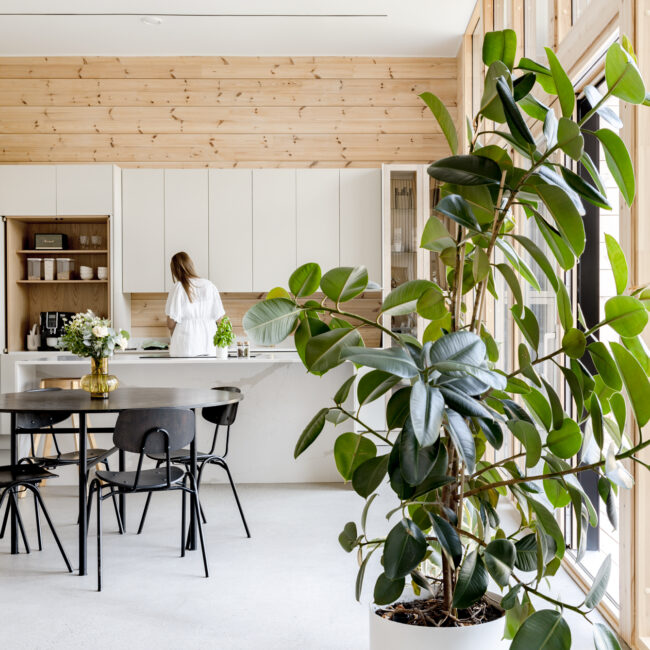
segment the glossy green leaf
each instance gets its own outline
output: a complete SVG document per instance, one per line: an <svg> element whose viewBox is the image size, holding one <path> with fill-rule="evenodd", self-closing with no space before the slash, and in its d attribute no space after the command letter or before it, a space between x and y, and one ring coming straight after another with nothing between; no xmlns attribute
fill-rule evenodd
<svg viewBox="0 0 650 650"><path fill-rule="evenodd" d="M554 508L565 508L571 501L571 497L560 481L555 479L543 479L543 489L549 501ZM551 471L546 469L545 469L545 471Z"/></svg>
<svg viewBox="0 0 650 650"><path fill-rule="evenodd" d="M398 389L391 395L386 408L386 412L387 426L389 430L400 428L404 426L406 419L409 415L411 386Z"/></svg>
<svg viewBox="0 0 650 650"><path fill-rule="evenodd" d="M431 320L438 320L444 317L447 312L444 296L437 288L433 289L430 289L424 292L417 301L416 310L421 317Z"/></svg>
<svg viewBox="0 0 650 650"><path fill-rule="evenodd" d="M461 185L475 185L498 184L501 179L501 171L497 163L485 157L473 155L458 155L439 160L433 163L428 167L427 171L430 176L440 181L454 183Z"/></svg>
<svg viewBox="0 0 650 650"><path fill-rule="evenodd" d="M437 216L432 216L427 221L423 230L420 246L428 250L439 253L448 248L455 246L454 240L451 237L447 229L442 222Z"/></svg>
<svg viewBox="0 0 650 650"><path fill-rule="evenodd" d="M572 120L566 117L561 117L558 124L557 142L561 150L574 160L578 161L581 157L584 149L584 138L578 124Z"/></svg>
<svg viewBox="0 0 650 650"><path fill-rule="evenodd" d="M521 396L524 400L535 413L546 430L550 430L552 423L552 415L551 408L547 399L541 392L536 389L531 387L531 391Z"/></svg>
<svg viewBox="0 0 650 650"><path fill-rule="evenodd" d="M344 382L337 391L333 399L336 404L343 404L347 400L352 386L356 380L356 376L352 374L352 376L345 380Z"/></svg>
<svg viewBox="0 0 650 650"><path fill-rule="evenodd" d="M637 422L641 428L650 420L650 384L648 377L632 354L628 350L618 343L612 342L610 346L624 383L628 397L631 403Z"/></svg>
<svg viewBox="0 0 650 650"><path fill-rule="evenodd" d="M336 303L347 301L355 297L364 291L368 284L368 276L367 269L363 266L355 267L340 267L330 270L322 276L320 283L321 288L327 297Z"/></svg>
<svg viewBox="0 0 650 650"><path fill-rule="evenodd" d="M410 418L408 418L395 443L399 448L399 463L401 472L404 479L410 486L418 486L425 480L432 470L437 458L437 448L433 446L421 446L414 433Z"/></svg>
<svg viewBox="0 0 650 650"><path fill-rule="evenodd" d="M616 112L611 108L605 104L599 105L603 99L603 95L592 85L587 85L584 90L585 96L592 108L598 107L596 110L597 114L608 122L614 129L619 130L623 128L623 124Z"/></svg>
<svg viewBox="0 0 650 650"><path fill-rule="evenodd" d="M560 231L576 256L580 256L583 253L586 239L583 221L578 211L570 198L561 188L551 185L537 185L536 190L537 194L544 203L554 219Z"/></svg>
<svg viewBox="0 0 650 650"><path fill-rule="evenodd" d="M347 481L351 479L354 471L364 461L375 457L377 453L376 445L370 440L359 434L349 432L341 435L336 439L334 446L334 457L337 468L343 479Z"/></svg>
<svg viewBox="0 0 650 650"><path fill-rule="evenodd" d="M531 146L535 149L535 140L519 110L515 102L509 87L502 77L496 81L496 86L497 92L502 103L506 120L511 133L519 142L524 147Z"/></svg>
<svg viewBox="0 0 650 650"><path fill-rule="evenodd" d="M447 195L436 204L435 210L448 217L460 225L471 230L481 230L478 222L472 211L471 207L463 197L459 195Z"/></svg>
<svg viewBox="0 0 650 650"><path fill-rule="evenodd" d="M458 136L454 121L445 105L437 96L430 92L423 92L419 96L429 108L436 119L449 145L452 154L456 155L458 147Z"/></svg>
<svg viewBox="0 0 650 650"><path fill-rule="evenodd" d="M528 307L524 306L521 315L518 315L519 308L512 308L513 317L519 329L535 352L539 348L540 332L539 325L533 312Z"/></svg>
<svg viewBox="0 0 650 650"><path fill-rule="evenodd" d="M432 524L437 538L441 546L455 567L459 567L463 554L463 547L457 532L450 524L450 523L435 513L431 515Z"/></svg>
<svg viewBox="0 0 650 650"><path fill-rule="evenodd" d="M291 296L285 288L281 287L273 287L266 295L265 300L271 300L277 298L283 298L288 300L292 300Z"/></svg>
<svg viewBox="0 0 650 650"><path fill-rule="evenodd" d="M613 43L609 48L606 55L605 74L608 88L614 96L633 104L642 104L645 100L646 92L642 76L632 56L618 43Z"/></svg>
<svg viewBox="0 0 650 650"><path fill-rule="evenodd" d="M294 334L294 342L298 353L303 363L306 363L305 359L306 345L312 337L323 333L329 331L329 326L316 317L308 315L308 316L300 320L299 324Z"/></svg>
<svg viewBox="0 0 650 650"><path fill-rule="evenodd" d="M382 304L381 309L382 313L393 316L409 314L415 311L419 299L425 292L436 287L434 283L427 280L419 279L405 282L394 289L387 295Z"/></svg>
<svg viewBox="0 0 650 650"><path fill-rule="evenodd" d="M537 547L536 536L534 533L530 533L515 542L516 555L515 562L516 569L526 572L531 572L537 570Z"/></svg>
<svg viewBox="0 0 650 650"><path fill-rule="evenodd" d="M516 548L514 543L506 539L497 539L490 542L485 549L484 554L485 563L488 571L497 584L504 587L508 585L512 571L515 565L516 555Z"/></svg>
<svg viewBox="0 0 650 650"><path fill-rule="evenodd" d="M291 275L289 281L289 287L292 293L297 297L305 297L313 294L318 290L321 279L321 269L319 265L315 263L307 263L299 267Z"/></svg>
<svg viewBox="0 0 650 650"><path fill-rule="evenodd" d="M369 459L360 464L353 473L352 478L352 487L362 498L367 498L380 486L388 471L389 454Z"/></svg>
<svg viewBox="0 0 650 650"><path fill-rule="evenodd" d="M414 377L418 374L418 370L417 366L409 354L401 348L386 348L382 349L364 348L346 348L341 354L341 358L352 361L357 364L385 371L403 378L410 378Z"/></svg>
<svg viewBox="0 0 650 650"><path fill-rule="evenodd" d="M460 195L467 203L470 207L479 224L487 225L492 223L495 209L493 196L489 185L469 185L463 186L446 182L441 188L440 192L441 198L450 195ZM484 147L475 151L475 155L486 155L488 147ZM456 246L453 242L451 246ZM507 164L504 160L503 164Z"/></svg>
<svg viewBox="0 0 650 650"><path fill-rule="evenodd" d="M602 145L607 165L622 195L628 205L632 204L635 194L635 177L632 162L628 151L622 139L614 132L609 129L603 128L596 131L595 135Z"/></svg>
<svg viewBox="0 0 650 650"><path fill-rule="evenodd" d="M547 438L547 445L550 451L559 458L570 458L578 453L582 444L582 435L579 425L573 420L566 418L561 427L550 432Z"/></svg>
<svg viewBox="0 0 650 650"><path fill-rule="evenodd" d="M534 95L530 94L526 95L520 100L516 100L516 88L515 90L515 99L522 110L528 115L537 120L545 123L549 114L553 112L546 106L536 99Z"/></svg>
<svg viewBox="0 0 650 650"><path fill-rule="evenodd" d="M580 330L574 327L567 329L562 339L562 347L565 354L571 358L578 359L582 357L586 348L586 339L585 334Z"/></svg>
<svg viewBox="0 0 650 650"><path fill-rule="evenodd" d="M486 355L486 350L485 345L479 336L473 333L466 331L458 331L449 334L443 338L433 343L429 352L429 360L434 364L443 361L455 361L471 365L479 366L484 362Z"/></svg>
<svg viewBox="0 0 650 650"><path fill-rule="evenodd" d="M611 555L608 555L601 565L593 581L585 600L585 606L589 609L595 608L600 602L606 593L611 571Z"/></svg>
<svg viewBox="0 0 650 650"><path fill-rule="evenodd" d="M535 73L529 72L525 72L523 75L513 80L513 94L515 101L519 102L527 96L533 89L536 79Z"/></svg>
<svg viewBox="0 0 650 650"><path fill-rule="evenodd" d="M622 390L622 380L615 362L604 343L598 341L589 343L588 350L595 367L597 371L606 385L616 391Z"/></svg>
<svg viewBox="0 0 650 650"><path fill-rule="evenodd" d="M464 418L454 411L449 409L446 411L448 432L460 457L465 464L468 472L471 474L475 471L476 455L476 449L473 436Z"/></svg>
<svg viewBox="0 0 650 650"><path fill-rule="evenodd" d="M387 605L392 603L398 599L404 590L405 578L401 577L393 580L387 577L385 573L381 573L378 578L374 588L373 597L374 602L378 605Z"/></svg>
<svg viewBox="0 0 650 650"><path fill-rule="evenodd" d="M553 513L550 512L547 508L537 501L529 497L528 502L535 514L536 520L544 532L552 538L556 545L555 556L561 559L564 556L566 543L565 542L563 533L558 524Z"/></svg>
<svg viewBox="0 0 650 650"><path fill-rule="evenodd" d="M570 329L573 325L573 315L570 298L566 286L560 282L558 286L557 297L557 301L558 315L563 328L566 330Z"/></svg>
<svg viewBox="0 0 650 650"><path fill-rule="evenodd" d="M550 68L560 102L561 110L564 117L568 118L572 117L575 106L575 92L572 84L568 76L562 67L556 55L549 47L545 48Z"/></svg>
<svg viewBox="0 0 650 650"><path fill-rule="evenodd" d="M568 246L560 236L539 216L535 215L535 221L544 239L553 255L560 265L565 270L570 270L573 266L575 262L575 257Z"/></svg>
<svg viewBox="0 0 650 650"><path fill-rule="evenodd" d="M308 342L305 349L305 361L308 369L312 372L326 372L340 364L343 360L342 356L342 352L351 347L356 347L362 344L362 339L357 329L337 328L311 338Z"/></svg>
<svg viewBox="0 0 650 650"><path fill-rule="evenodd" d="M569 169L563 166L560 171L564 179L571 188L583 198L593 204L604 209L611 210L611 206L606 196L580 176ZM582 161L584 158L584 152L580 159Z"/></svg>
<svg viewBox="0 0 650 650"><path fill-rule="evenodd" d="M580 162L587 171L597 187L600 194L604 196L607 192L601 177L598 169L595 165L593 161L587 152L584 152Z"/></svg>
<svg viewBox="0 0 650 650"><path fill-rule="evenodd" d="M648 321L648 313L643 304L637 299L631 296L616 296L609 299L605 302L605 319L608 325L613 328L620 336L631 337L638 335L643 331Z"/></svg>
<svg viewBox="0 0 650 650"><path fill-rule="evenodd" d="M387 392L399 382L401 378L381 370L373 370L361 376L357 388L357 398L360 406L372 402Z"/></svg>
<svg viewBox="0 0 650 650"><path fill-rule="evenodd" d="M650 374L650 351L641 337L637 336L638 337L621 337L621 341L628 350L634 355L636 359L647 374Z"/></svg>
<svg viewBox="0 0 650 650"><path fill-rule="evenodd" d="M421 530L411 520L404 518L393 527L386 538L383 555L384 572L388 578L394 580L408 575L424 558L427 548L426 539Z"/></svg>
<svg viewBox="0 0 650 650"><path fill-rule="evenodd" d="M621 647L615 635L609 627L605 624L596 622L593 627L594 640L595 650L621 650Z"/></svg>
<svg viewBox="0 0 650 650"><path fill-rule="evenodd" d="M475 549L469 552L461 566L453 597L452 607L462 609L469 607L476 602L481 599L487 590L488 584L488 574L483 559Z"/></svg>
<svg viewBox="0 0 650 650"><path fill-rule="evenodd" d="M518 280L514 272L511 267L504 263L496 264L496 267L506 281L513 295L515 305L518 309L522 309L523 305L523 294Z"/></svg>
<svg viewBox="0 0 650 650"><path fill-rule="evenodd" d="M275 298L256 303L245 314L242 323L243 327L251 341L259 345L269 346L278 344L285 340L295 328L301 309L292 301L282 298Z"/></svg>
<svg viewBox="0 0 650 650"><path fill-rule="evenodd" d="M482 50L482 60L487 67L495 61L502 61L509 69L513 69L516 52L516 33L510 29L488 32L485 35Z"/></svg>
<svg viewBox="0 0 650 650"><path fill-rule="evenodd" d="M513 237L529 254L537 264L549 281L549 282L554 289L557 289L559 281L552 265L542 250L538 246L537 244L527 237L520 235L513 235Z"/></svg>
<svg viewBox="0 0 650 650"><path fill-rule="evenodd" d="M356 524L353 522L347 522L345 525L343 530L339 536L339 542L343 549L348 553L353 550L357 543L358 536Z"/></svg>
<svg viewBox="0 0 650 650"><path fill-rule="evenodd" d="M445 404L442 395L438 389L418 379L412 388L410 399L410 415L414 433L420 445L425 446L431 445L438 439L443 418Z"/></svg>
<svg viewBox="0 0 650 650"><path fill-rule="evenodd" d="M557 90L550 69L526 57L522 57L519 62L518 68L536 73L536 77L538 82L547 94L557 94Z"/></svg>
<svg viewBox="0 0 650 650"><path fill-rule="evenodd" d="M541 610L535 612L524 621L513 640L509 650L571 650L571 630L559 611L551 610Z"/></svg>
<svg viewBox="0 0 650 650"><path fill-rule="evenodd" d="M325 419L329 409L323 408L315 415L303 431L296 445L294 452L294 458L297 458L301 454L313 443L323 430L326 419Z"/></svg>
<svg viewBox="0 0 650 650"><path fill-rule="evenodd" d="M606 233L604 234L607 252L615 281L617 294L621 294L626 290L628 282L628 269L626 259L621 247L614 237Z"/></svg>
<svg viewBox="0 0 650 650"><path fill-rule="evenodd" d="M366 569L369 561L376 548L374 548L367 553L367 554L360 565L355 583L355 597L357 601L361 601L360 600Z"/></svg>
<svg viewBox="0 0 650 650"><path fill-rule="evenodd" d="M534 467L539 461L541 456L542 446L541 438L535 426L529 422L522 420L509 420L507 424L513 435L521 442L525 449L526 453L526 467Z"/></svg>

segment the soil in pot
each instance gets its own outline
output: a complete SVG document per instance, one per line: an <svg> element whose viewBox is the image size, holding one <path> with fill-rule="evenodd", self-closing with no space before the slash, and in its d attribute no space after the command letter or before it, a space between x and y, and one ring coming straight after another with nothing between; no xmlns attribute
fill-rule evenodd
<svg viewBox="0 0 650 650"><path fill-rule="evenodd" d="M447 612L441 598L421 599L397 603L376 610L375 614L381 617L394 622L417 626L430 627L463 627L477 625L497 620L503 616L503 611L487 598L483 597L482 599L467 609L457 609L455 616Z"/></svg>

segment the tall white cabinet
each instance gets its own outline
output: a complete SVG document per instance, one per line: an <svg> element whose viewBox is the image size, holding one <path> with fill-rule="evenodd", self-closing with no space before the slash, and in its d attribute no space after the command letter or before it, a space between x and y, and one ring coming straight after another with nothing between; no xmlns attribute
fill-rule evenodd
<svg viewBox="0 0 650 650"><path fill-rule="evenodd" d="M182 169L166 169L164 194L165 212L165 239L164 255L167 262L165 273L165 290L169 291L173 285L169 264L169 260L177 252L184 251L188 253L194 262L198 275L206 278L209 272L208 211L208 170Z"/></svg>
<svg viewBox="0 0 650 650"><path fill-rule="evenodd" d="M295 270L297 261L296 236L296 169L254 169L253 177L253 291L267 291L276 286L286 286L290 275Z"/></svg>
<svg viewBox="0 0 650 650"><path fill-rule="evenodd" d="M209 278L219 289L235 292L249 292L253 290L253 216L252 169L210 169L209 174Z"/></svg>

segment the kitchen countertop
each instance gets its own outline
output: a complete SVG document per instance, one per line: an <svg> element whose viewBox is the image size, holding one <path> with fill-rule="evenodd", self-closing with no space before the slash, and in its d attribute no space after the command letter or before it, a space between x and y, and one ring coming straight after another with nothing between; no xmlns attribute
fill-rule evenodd
<svg viewBox="0 0 650 650"><path fill-rule="evenodd" d="M252 364L287 363L303 363L296 352L274 352L254 353L255 357L243 358L218 359L214 357L189 357L180 358L147 356L147 358L142 358L143 355L152 354L152 352L143 351L136 353L115 355L109 359L109 365L153 365L222 364L233 365ZM15 364L26 365L54 365L78 363L87 364L90 360L69 354L50 354L46 355L15 359Z"/></svg>

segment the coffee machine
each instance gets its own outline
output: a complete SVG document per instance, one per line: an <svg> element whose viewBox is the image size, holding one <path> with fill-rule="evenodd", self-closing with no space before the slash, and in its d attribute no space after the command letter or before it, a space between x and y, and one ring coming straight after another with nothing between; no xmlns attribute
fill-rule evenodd
<svg viewBox="0 0 650 650"><path fill-rule="evenodd" d="M40 350L45 351L53 351L59 349L58 345L59 339L64 333L65 324L74 317L74 312L50 311L40 313L41 341Z"/></svg>

